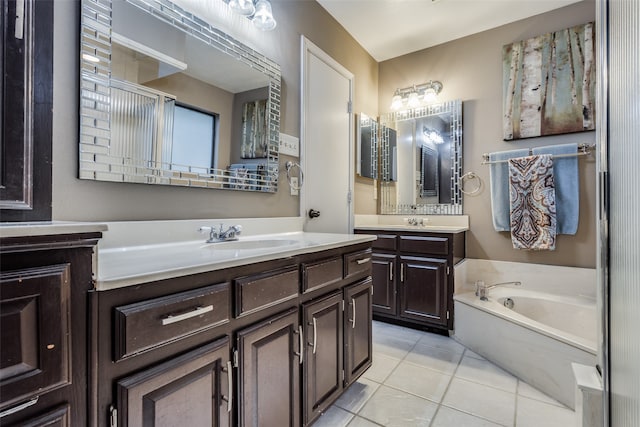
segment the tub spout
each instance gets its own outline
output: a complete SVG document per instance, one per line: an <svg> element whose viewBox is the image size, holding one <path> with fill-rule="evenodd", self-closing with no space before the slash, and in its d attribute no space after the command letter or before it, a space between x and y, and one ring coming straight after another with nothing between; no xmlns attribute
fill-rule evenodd
<svg viewBox="0 0 640 427"><path fill-rule="evenodd" d="M482 301L488 301L487 295L487 291L493 288L498 286L511 285L520 286L522 283L519 281L515 281L503 282L490 285L487 286L483 281L476 281L476 296L479 296Z"/></svg>

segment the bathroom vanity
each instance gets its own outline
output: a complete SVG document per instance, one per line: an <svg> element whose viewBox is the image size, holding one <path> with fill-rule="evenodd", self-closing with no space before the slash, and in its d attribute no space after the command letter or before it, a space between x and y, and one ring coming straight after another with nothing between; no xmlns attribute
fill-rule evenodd
<svg viewBox="0 0 640 427"><path fill-rule="evenodd" d="M2 229L3 348L17 349L20 358L13 366L15 383L2 382L2 410L16 410L1 420L3 425L117 426L186 425L192 426L311 425L371 364L372 236L364 236L297 232L248 237L237 241L207 244L204 240L106 248L93 252L102 232L96 230L73 235L7 237ZM10 330L4 317L10 314L18 329ZM39 351L47 357L39 361L33 356ZM9 304L21 308L9 312Z"/></svg>
<svg viewBox="0 0 640 427"><path fill-rule="evenodd" d="M92 318L92 366L97 367L91 378L93 392L90 403L93 425L156 425L162 418L164 425L279 425L309 425L371 365L371 237L295 232L242 237L238 241L206 243L204 237L195 241L106 248L99 253L96 288L89 296ZM273 229L267 221L255 221L261 229Z"/></svg>
<svg viewBox="0 0 640 427"><path fill-rule="evenodd" d="M445 332L453 329L454 265L465 257L465 235L466 227L408 226L393 224L364 225L356 229L356 233L377 235L377 240L373 241L372 264L372 276L374 292L373 305L374 318L415 327L424 327Z"/></svg>

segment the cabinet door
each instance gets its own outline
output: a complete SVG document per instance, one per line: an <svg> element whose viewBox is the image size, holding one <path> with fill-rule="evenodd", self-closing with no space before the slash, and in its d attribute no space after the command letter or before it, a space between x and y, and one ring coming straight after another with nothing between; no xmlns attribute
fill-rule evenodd
<svg viewBox="0 0 640 427"><path fill-rule="evenodd" d="M229 339L225 337L144 371L118 381L117 386L119 426L140 427L165 427L186 426L193 427L230 426L231 411L230 386Z"/></svg>
<svg viewBox="0 0 640 427"><path fill-rule="evenodd" d="M423 321L434 324L447 325L446 303L447 287L447 259L412 257L400 257L400 307L400 316L405 318Z"/></svg>
<svg viewBox="0 0 640 427"><path fill-rule="evenodd" d="M303 370L303 409L305 425L309 424L326 409L341 392L343 388L343 303L342 292L336 292L318 301L305 304L303 308L305 343Z"/></svg>
<svg viewBox="0 0 640 427"><path fill-rule="evenodd" d="M348 385L355 381L363 372L371 366L372 360L372 285L371 278L362 282L346 287L344 291L345 305L345 355L345 385Z"/></svg>
<svg viewBox="0 0 640 427"><path fill-rule="evenodd" d="M395 276L395 264L396 255L374 253L372 257L373 302L373 312L393 315L397 315Z"/></svg>
<svg viewBox="0 0 640 427"><path fill-rule="evenodd" d="M295 308L267 319L255 325L242 330L237 334L239 405L238 426L265 426L292 427L300 425L300 385L299 381L300 363L299 355L302 350L302 336L298 320L298 309Z"/></svg>

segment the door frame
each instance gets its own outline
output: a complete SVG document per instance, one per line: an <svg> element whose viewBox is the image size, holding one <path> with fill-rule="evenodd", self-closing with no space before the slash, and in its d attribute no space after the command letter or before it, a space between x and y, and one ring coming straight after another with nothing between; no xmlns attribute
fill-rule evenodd
<svg viewBox="0 0 640 427"><path fill-rule="evenodd" d="M353 109L354 75L348 70L307 38L301 34L301 71L300 108L300 133L301 137L300 150L301 161L303 170L309 170L306 167L309 161L306 155L307 128L306 122L308 106L306 105L307 101L307 86L309 82L307 74L308 70L308 61L311 54L321 60L349 81L349 101L348 112L349 118L348 153L348 173L349 177L348 198L348 209L347 228L353 233L354 215L354 204L353 202L355 174L355 165L354 118ZM307 220L307 201L306 192L303 186L300 196L300 201L299 214L303 219L305 225Z"/></svg>

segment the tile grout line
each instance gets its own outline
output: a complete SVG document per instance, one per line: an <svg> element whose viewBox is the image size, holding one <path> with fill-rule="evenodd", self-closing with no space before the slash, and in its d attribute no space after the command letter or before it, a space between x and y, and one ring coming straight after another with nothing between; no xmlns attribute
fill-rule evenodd
<svg viewBox="0 0 640 427"><path fill-rule="evenodd" d="M449 389L457 371L462 361L467 350L466 347L465 347L457 364L451 375L449 382L446 387L434 414L429 426L432 426L440 410L443 405L442 403Z"/></svg>

